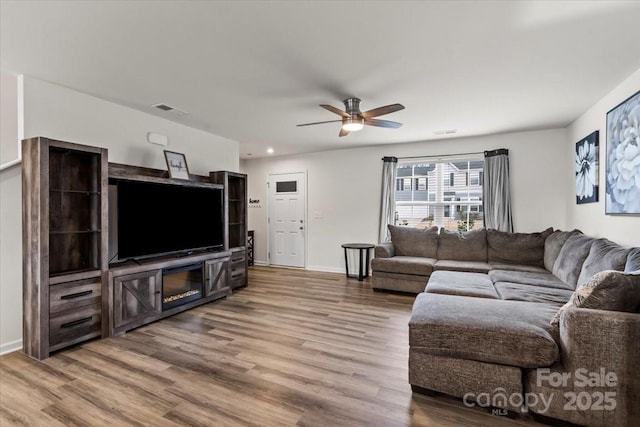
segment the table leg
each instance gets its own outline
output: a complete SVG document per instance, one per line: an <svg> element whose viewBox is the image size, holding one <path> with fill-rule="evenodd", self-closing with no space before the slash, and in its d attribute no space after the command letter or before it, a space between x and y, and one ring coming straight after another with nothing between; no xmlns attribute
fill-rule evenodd
<svg viewBox="0 0 640 427"><path fill-rule="evenodd" d="M369 270L370 254L370 250L368 247L366 250L365 270L364 278L369 277Z"/></svg>
<svg viewBox="0 0 640 427"><path fill-rule="evenodd" d="M349 274L348 259L347 248L344 248L345 262L346 273L346 277L349 278Z"/></svg>
<svg viewBox="0 0 640 427"><path fill-rule="evenodd" d="M363 280L363 249L359 249L359 269L358 280L361 281Z"/></svg>

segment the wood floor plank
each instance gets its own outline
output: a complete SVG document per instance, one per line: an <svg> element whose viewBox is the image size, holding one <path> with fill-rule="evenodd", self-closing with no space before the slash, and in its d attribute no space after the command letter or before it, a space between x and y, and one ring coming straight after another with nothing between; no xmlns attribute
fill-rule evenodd
<svg viewBox="0 0 640 427"><path fill-rule="evenodd" d="M60 352L40 363L18 352L0 357L0 425L4 426L227 426L231 427L264 426L386 426L484 426L542 426L527 416L511 419L492 415L481 408L466 408L459 398L413 394L408 383L408 323L415 296L372 291L369 280L360 282L340 274L253 266L249 271L249 287L237 290L231 296L136 329L118 337L92 341Z"/></svg>

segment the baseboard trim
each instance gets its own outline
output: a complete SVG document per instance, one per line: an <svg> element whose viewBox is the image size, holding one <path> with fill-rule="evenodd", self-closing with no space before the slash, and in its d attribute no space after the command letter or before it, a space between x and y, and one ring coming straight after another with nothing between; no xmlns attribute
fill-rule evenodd
<svg viewBox="0 0 640 427"><path fill-rule="evenodd" d="M22 349L23 345L23 343L22 339L18 339L20 340L17 340L6 343L0 345L0 356L17 351Z"/></svg>
<svg viewBox="0 0 640 427"><path fill-rule="evenodd" d="M325 272L336 273L345 274L345 270L341 268L328 267L316 266L312 266L310 265L306 267L306 269L312 271Z"/></svg>

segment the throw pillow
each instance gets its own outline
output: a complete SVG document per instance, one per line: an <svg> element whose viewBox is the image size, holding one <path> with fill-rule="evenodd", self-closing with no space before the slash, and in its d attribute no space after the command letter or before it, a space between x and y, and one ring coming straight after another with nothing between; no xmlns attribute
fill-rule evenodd
<svg viewBox="0 0 640 427"><path fill-rule="evenodd" d="M624 271L626 273L635 273L640 274L640 247L632 248L628 255Z"/></svg>
<svg viewBox="0 0 640 427"><path fill-rule="evenodd" d="M473 230L463 233L447 230L443 228L440 232L438 246L437 259L442 260L467 261L474 262L487 262L487 244L486 229Z"/></svg>
<svg viewBox="0 0 640 427"><path fill-rule="evenodd" d="M611 270L607 270L595 274L586 282L578 287L569 301L557 311L550 323L554 326L558 326L561 315L567 308L573 306L583 308L628 312L638 312L640 309L640 275Z"/></svg>
<svg viewBox="0 0 640 427"><path fill-rule="evenodd" d="M575 229L572 231L563 231L557 230L547 237L545 241L544 254L544 267L549 271L553 271L553 266L558 256L563 245L569 237L575 234L583 234L580 230Z"/></svg>
<svg viewBox="0 0 640 427"><path fill-rule="evenodd" d="M556 313L550 322L551 326L559 327L560 318L563 312L570 307L571 307L575 304L573 304L573 300L572 298L564 304Z"/></svg>
<svg viewBox="0 0 640 427"><path fill-rule="evenodd" d="M586 282L580 286L576 290L573 297L573 302L576 307L595 309L629 312L637 312L640 307L640 276L612 270L607 270L595 274Z"/></svg>
<svg viewBox="0 0 640 427"><path fill-rule="evenodd" d="M413 227L387 225L391 235L391 240L394 247L394 253L398 256L409 256L431 258L436 258L438 245L438 227L435 226L425 229Z"/></svg>
<svg viewBox="0 0 640 427"><path fill-rule="evenodd" d="M491 229L487 230L488 258L488 262L526 265L530 265L538 267L544 267L544 256L545 242L548 236L552 234L553 228L550 227L542 232L530 233L510 233Z"/></svg>
<svg viewBox="0 0 640 427"><path fill-rule="evenodd" d="M624 271L625 265L630 248L625 248L613 242L606 239L597 239L592 245L588 255L583 264L577 283L579 286L586 282L595 274L605 270L609 270Z"/></svg>
<svg viewBox="0 0 640 427"><path fill-rule="evenodd" d="M554 265L552 270L553 274L565 283L575 289L584 261L588 256L591 245L597 239L581 234L570 236L562 247Z"/></svg>

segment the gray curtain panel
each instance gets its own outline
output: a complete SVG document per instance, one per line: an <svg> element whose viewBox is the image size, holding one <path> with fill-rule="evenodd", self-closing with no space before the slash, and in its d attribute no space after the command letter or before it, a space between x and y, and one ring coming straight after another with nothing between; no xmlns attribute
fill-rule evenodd
<svg viewBox="0 0 640 427"><path fill-rule="evenodd" d="M389 240L387 224L394 224L395 206L395 194L397 170L397 163L398 159L395 157L383 157L382 186L379 231L378 243L381 243Z"/></svg>
<svg viewBox="0 0 640 427"><path fill-rule="evenodd" d="M483 195L484 216L485 228L508 232L513 232L509 178L509 170L508 149L497 149L490 151L485 151L484 172Z"/></svg>

